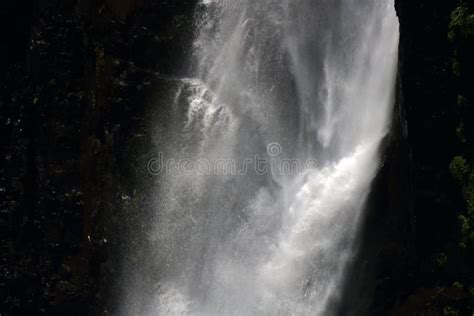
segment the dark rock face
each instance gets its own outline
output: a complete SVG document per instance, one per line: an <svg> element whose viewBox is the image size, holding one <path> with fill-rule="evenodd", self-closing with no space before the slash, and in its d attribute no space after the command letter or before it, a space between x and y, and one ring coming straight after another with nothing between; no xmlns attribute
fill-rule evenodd
<svg viewBox="0 0 474 316"><path fill-rule="evenodd" d="M412 247L411 256L405 257L392 256L382 267L388 267L404 263L408 260L410 264L396 274L401 280L398 285L374 300L374 307L384 306L385 314L402 315L471 315L473 311L474 283L472 252L473 248L460 236L466 228L458 220L467 213L469 200L455 180L450 169L454 155L463 155L469 163L473 161L472 150L472 89L464 88L473 78L472 62L474 38L471 33L458 42L451 34L465 32L453 28L453 14L460 6L472 15L473 1L418 1L396 0L396 7L400 22L401 33L399 75L399 105L406 118L410 162L411 218L409 222L403 221L407 212L406 208L400 208L397 222L408 226L413 223L413 235L407 247L400 244L402 250ZM460 94L466 101L465 107L460 109L458 103ZM387 305L386 295L392 296L394 305ZM462 68L460 74L456 67ZM466 23L466 28L472 27Z"/></svg>
<svg viewBox="0 0 474 316"><path fill-rule="evenodd" d="M165 82L157 78L174 76L184 69L183 64L192 35L192 15L195 1L86 1L68 1L60 0L2 6L2 16L17 15L18 21L4 28L14 25L15 33L3 39L9 48L2 60L2 78L0 112L1 147L0 196L1 255L0 260L0 315L80 315L113 313L121 292L117 284L128 259L116 255L125 252L127 232L141 224L140 207L140 194L147 194L147 186L140 190L147 182L146 159L152 140L151 131L147 117L159 107L155 90Z"/></svg>

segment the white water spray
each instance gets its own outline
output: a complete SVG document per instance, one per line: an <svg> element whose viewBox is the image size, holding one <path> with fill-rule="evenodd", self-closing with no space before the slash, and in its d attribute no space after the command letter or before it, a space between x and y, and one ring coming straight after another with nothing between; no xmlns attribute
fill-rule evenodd
<svg viewBox="0 0 474 316"><path fill-rule="evenodd" d="M239 166L256 155L268 158L267 145L274 142L281 145L278 162L290 158L300 162L318 158L320 166L292 174L282 174L271 168L266 174L250 168L243 173L213 174L169 172L160 176L156 199L156 229L150 238L155 252L149 256L159 275L152 297L143 305L128 308L128 313L143 315L332 315L329 305L338 301L346 268L354 253L353 245L371 183L378 170L380 142L388 131L393 105L398 43L398 25L393 0L249 0L233 1L203 0L196 12L198 34L195 44L195 79L183 80L175 99L174 132L164 145L167 157L188 159L192 162L207 161L212 166L223 157ZM137 297L145 294L133 288Z"/></svg>

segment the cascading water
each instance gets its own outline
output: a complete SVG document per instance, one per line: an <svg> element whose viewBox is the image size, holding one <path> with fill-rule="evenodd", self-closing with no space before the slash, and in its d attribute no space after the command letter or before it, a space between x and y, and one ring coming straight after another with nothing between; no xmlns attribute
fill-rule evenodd
<svg viewBox="0 0 474 316"><path fill-rule="evenodd" d="M159 145L168 163L172 157L181 168L168 168L160 174L156 198L156 228L150 240L154 252L148 256L159 278L150 300L127 309L130 314L157 315L331 315L329 306L338 301L346 268L354 254L354 242L372 179L379 168L379 144L388 131L393 104L398 44L398 25L393 0L204 0L198 5L196 16L198 35L194 45L194 79L182 79L173 104L173 128ZM139 290L132 288L136 297L146 295Z"/></svg>

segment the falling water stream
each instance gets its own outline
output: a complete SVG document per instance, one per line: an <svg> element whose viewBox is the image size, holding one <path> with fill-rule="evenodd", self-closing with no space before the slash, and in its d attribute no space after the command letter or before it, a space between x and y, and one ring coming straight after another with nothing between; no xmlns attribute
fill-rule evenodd
<svg viewBox="0 0 474 316"><path fill-rule="evenodd" d="M195 168L190 172L171 167L160 174L156 192L154 228L150 238L153 250L149 257L159 275L152 297L132 313L143 315L333 315L330 307L340 301L346 268L355 255L354 245L371 185L380 165L380 143L389 131L393 107L399 33L393 0L203 0L195 10L196 36L191 66L193 75L181 80L174 99L171 129L160 146L165 157L184 160Z"/></svg>

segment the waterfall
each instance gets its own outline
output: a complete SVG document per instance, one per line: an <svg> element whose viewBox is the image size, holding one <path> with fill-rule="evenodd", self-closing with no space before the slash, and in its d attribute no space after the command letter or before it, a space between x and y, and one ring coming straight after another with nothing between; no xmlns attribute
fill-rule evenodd
<svg viewBox="0 0 474 316"><path fill-rule="evenodd" d="M355 254L354 243L364 211L364 204L380 164L379 145L389 130L393 107L399 33L393 0L202 0L195 12L196 34L191 62L192 76L180 80L171 109L171 130L160 138L159 147L163 154L156 192L154 230L149 237L151 248L149 259L158 279L148 300L130 313L142 315L331 315L330 305L340 301L346 268ZM132 288L137 297L145 294Z"/></svg>

